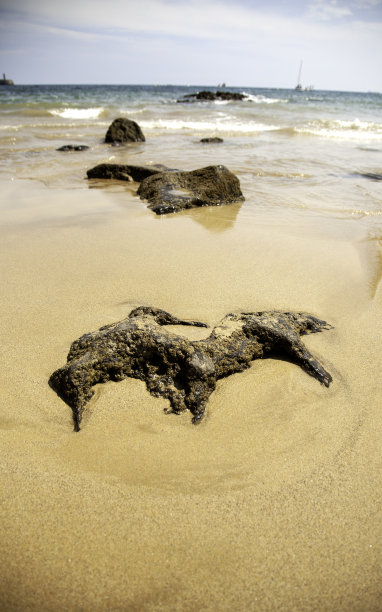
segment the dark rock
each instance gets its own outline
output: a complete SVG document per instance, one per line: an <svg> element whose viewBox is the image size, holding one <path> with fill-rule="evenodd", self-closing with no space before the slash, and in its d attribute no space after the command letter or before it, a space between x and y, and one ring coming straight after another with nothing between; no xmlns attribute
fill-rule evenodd
<svg viewBox="0 0 382 612"><path fill-rule="evenodd" d="M170 171L170 169L164 166L159 164L151 166L144 166L126 165L103 163L87 171L87 175L89 179L112 179L141 182L142 180L159 172Z"/></svg>
<svg viewBox="0 0 382 612"><path fill-rule="evenodd" d="M141 199L148 200L150 208L157 214L164 214L194 207L207 206L215 206L244 200L238 178L223 165L210 166L192 171L162 172L143 180L137 192Z"/></svg>
<svg viewBox="0 0 382 612"><path fill-rule="evenodd" d="M219 137L208 137L200 140L201 143L210 143L208 144L222 143L223 141L223 139Z"/></svg>
<svg viewBox="0 0 382 612"><path fill-rule="evenodd" d="M379 181L382 180L382 172L381 174L377 173L368 172L366 173L357 173L357 175L363 177L363 178L367 178L371 180Z"/></svg>
<svg viewBox="0 0 382 612"><path fill-rule="evenodd" d="M217 380L248 368L252 360L275 355L294 363L327 387L333 379L303 345L299 336L332 328L327 323L308 314L272 311L268 312L228 314L205 340L192 341L171 332L164 326L177 325L207 326L201 322L180 320L162 310L149 307L140 307L130 312L125 320L102 327L96 332L85 334L72 344L67 359L67 364L53 373L48 383L72 409L75 429L79 430L85 406L94 394L92 386L109 381L120 381L128 377L144 380L151 395L167 398L171 406L171 412L178 413L188 410L192 413L194 424L202 419L210 395L215 388Z"/></svg>
<svg viewBox="0 0 382 612"><path fill-rule="evenodd" d="M112 122L107 131L105 138L106 143L141 142L146 140L138 124L131 120L124 118L117 118Z"/></svg>
<svg viewBox="0 0 382 612"><path fill-rule="evenodd" d="M177 101L178 103L182 103L198 101L213 101L218 100L235 101L239 101L249 98L246 94L218 90L215 93L210 91L202 91L195 93L191 94L187 94Z"/></svg>
<svg viewBox="0 0 382 612"><path fill-rule="evenodd" d="M89 148L89 146L83 145L64 145L59 148L55 150L60 151L81 151L88 150Z"/></svg>

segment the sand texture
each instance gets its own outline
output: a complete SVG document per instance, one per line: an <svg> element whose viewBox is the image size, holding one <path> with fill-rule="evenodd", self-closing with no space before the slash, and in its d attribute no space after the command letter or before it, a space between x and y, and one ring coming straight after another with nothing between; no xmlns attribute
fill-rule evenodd
<svg viewBox="0 0 382 612"><path fill-rule="evenodd" d="M290 212L271 224L263 211L249 219L240 204L188 211L164 218L157 217L132 193L116 189L49 189L32 182L14 181L2 185L0 252L2 288L0 303L2 361L0 419L1 451L1 486L0 609L6 611L192 611L199 610L376 611L382 609L381 333L382 329L381 236L359 234L354 221ZM72 341L89 331L119 320L141 304L162 308L181 318L203 321L212 327L229 312L271 310L306 311L329 322L335 329L305 337L304 343L334 377L328 389L289 362L275 359L256 360L248 370L219 381L209 400L205 420L192 427L189 414L165 415L168 400L151 397L143 382L131 379L99 385L85 412L80 433L73 433L72 411L47 384L50 374L64 363ZM208 336L209 329L176 327L176 331L196 340Z"/></svg>

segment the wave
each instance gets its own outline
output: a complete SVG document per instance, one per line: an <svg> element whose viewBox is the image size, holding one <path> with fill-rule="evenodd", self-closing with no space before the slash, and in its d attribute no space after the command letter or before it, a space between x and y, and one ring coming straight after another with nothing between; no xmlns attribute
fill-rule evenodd
<svg viewBox="0 0 382 612"><path fill-rule="evenodd" d="M104 107L97 107L95 108L76 108L54 109L50 110L49 113L55 116L67 119L94 119L100 117L105 110Z"/></svg>
<svg viewBox="0 0 382 612"><path fill-rule="evenodd" d="M224 121L197 121L177 119L156 119L152 120L147 120L140 122L141 127L151 130L196 131L210 131L232 133L250 134L267 131L280 130L279 126L252 122Z"/></svg>
<svg viewBox="0 0 382 612"><path fill-rule="evenodd" d="M288 99L274 98L270 98L263 95L257 94L259 95L250 94L244 91L243 94L247 96L246 102L247 101L252 102L258 104L269 104L284 103L288 103Z"/></svg>
<svg viewBox="0 0 382 612"><path fill-rule="evenodd" d="M326 138L344 140L380 140L382 136L382 124L368 121L362 121L357 118L350 120L317 120L301 126L294 128L296 133L301 133Z"/></svg>

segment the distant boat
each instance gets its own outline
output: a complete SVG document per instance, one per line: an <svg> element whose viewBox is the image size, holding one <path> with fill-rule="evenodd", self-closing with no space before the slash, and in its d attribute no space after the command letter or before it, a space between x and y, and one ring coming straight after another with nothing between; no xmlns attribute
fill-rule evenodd
<svg viewBox="0 0 382 612"><path fill-rule="evenodd" d="M300 91L303 89L301 83L301 78L302 66L303 62L301 60L300 64L299 71L298 75L297 84L295 88L296 91Z"/></svg>
<svg viewBox="0 0 382 612"><path fill-rule="evenodd" d="M3 73L3 77L4 78L0 79L0 85L9 85L13 86L14 84L13 80L9 79L7 79L5 73Z"/></svg>
<svg viewBox="0 0 382 612"><path fill-rule="evenodd" d="M314 90L314 86L313 85L305 86L307 87L303 88L301 82L301 78L302 66L303 62L301 61L299 69L297 84L295 88L296 91L301 91L303 90L308 91L312 91Z"/></svg>

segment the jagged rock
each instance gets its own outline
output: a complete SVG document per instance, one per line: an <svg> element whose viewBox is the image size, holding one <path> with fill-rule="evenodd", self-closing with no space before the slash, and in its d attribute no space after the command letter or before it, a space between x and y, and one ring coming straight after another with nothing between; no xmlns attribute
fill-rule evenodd
<svg viewBox="0 0 382 612"><path fill-rule="evenodd" d="M188 94L184 95L181 99L177 100L178 103L184 103L198 101L213 101L217 100L236 101L240 101L249 97L245 94L235 92L221 91L219 90L214 93L210 91L201 91L196 93Z"/></svg>
<svg viewBox="0 0 382 612"><path fill-rule="evenodd" d="M208 138L203 138L199 141L202 143L206 143L210 144L221 143L223 142L223 139L219 137L206 137Z"/></svg>
<svg viewBox="0 0 382 612"><path fill-rule="evenodd" d="M146 199L149 203L149 208L157 214L164 214L194 207L207 206L215 206L244 200L238 178L223 165L210 166L192 171L162 172L142 180L137 192L141 199Z"/></svg>
<svg viewBox="0 0 382 612"><path fill-rule="evenodd" d="M49 384L66 403L72 408L75 430L79 430L85 406L94 394L92 386L109 381L120 381L128 377L144 380L151 395L167 398L171 406L171 412L178 413L188 410L193 414L193 424L202 419L210 395L215 388L217 380L248 368L251 361L269 356L277 356L297 364L306 372L328 387L333 378L302 344L300 336L332 328L329 324L308 314L273 311L267 312L228 314L205 340L191 341L168 330L166 326L176 325L207 326L197 321L183 321L160 309L149 307L140 307L130 312L128 317L119 322L107 325L94 332L83 335L71 345L66 364L51 375Z"/></svg>
<svg viewBox="0 0 382 612"><path fill-rule="evenodd" d="M69 144L71 145L64 145L55 150L60 151L66 151L64 152L71 151L83 151L89 149L89 146L85 145L73 145Z"/></svg>
<svg viewBox="0 0 382 612"><path fill-rule="evenodd" d="M87 171L87 175L89 179L115 179L119 180L140 182L148 177L163 171L170 171L170 169L160 164L149 166L142 166L102 163Z"/></svg>
<svg viewBox="0 0 382 612"><path fill-rule="evenodd" d="M112 122L107 131L105 138L105 142L115 144L113 143L136 142L145 141L145 138L141 129L137 123L131 120L124 118L117 118Z"/></svg>

